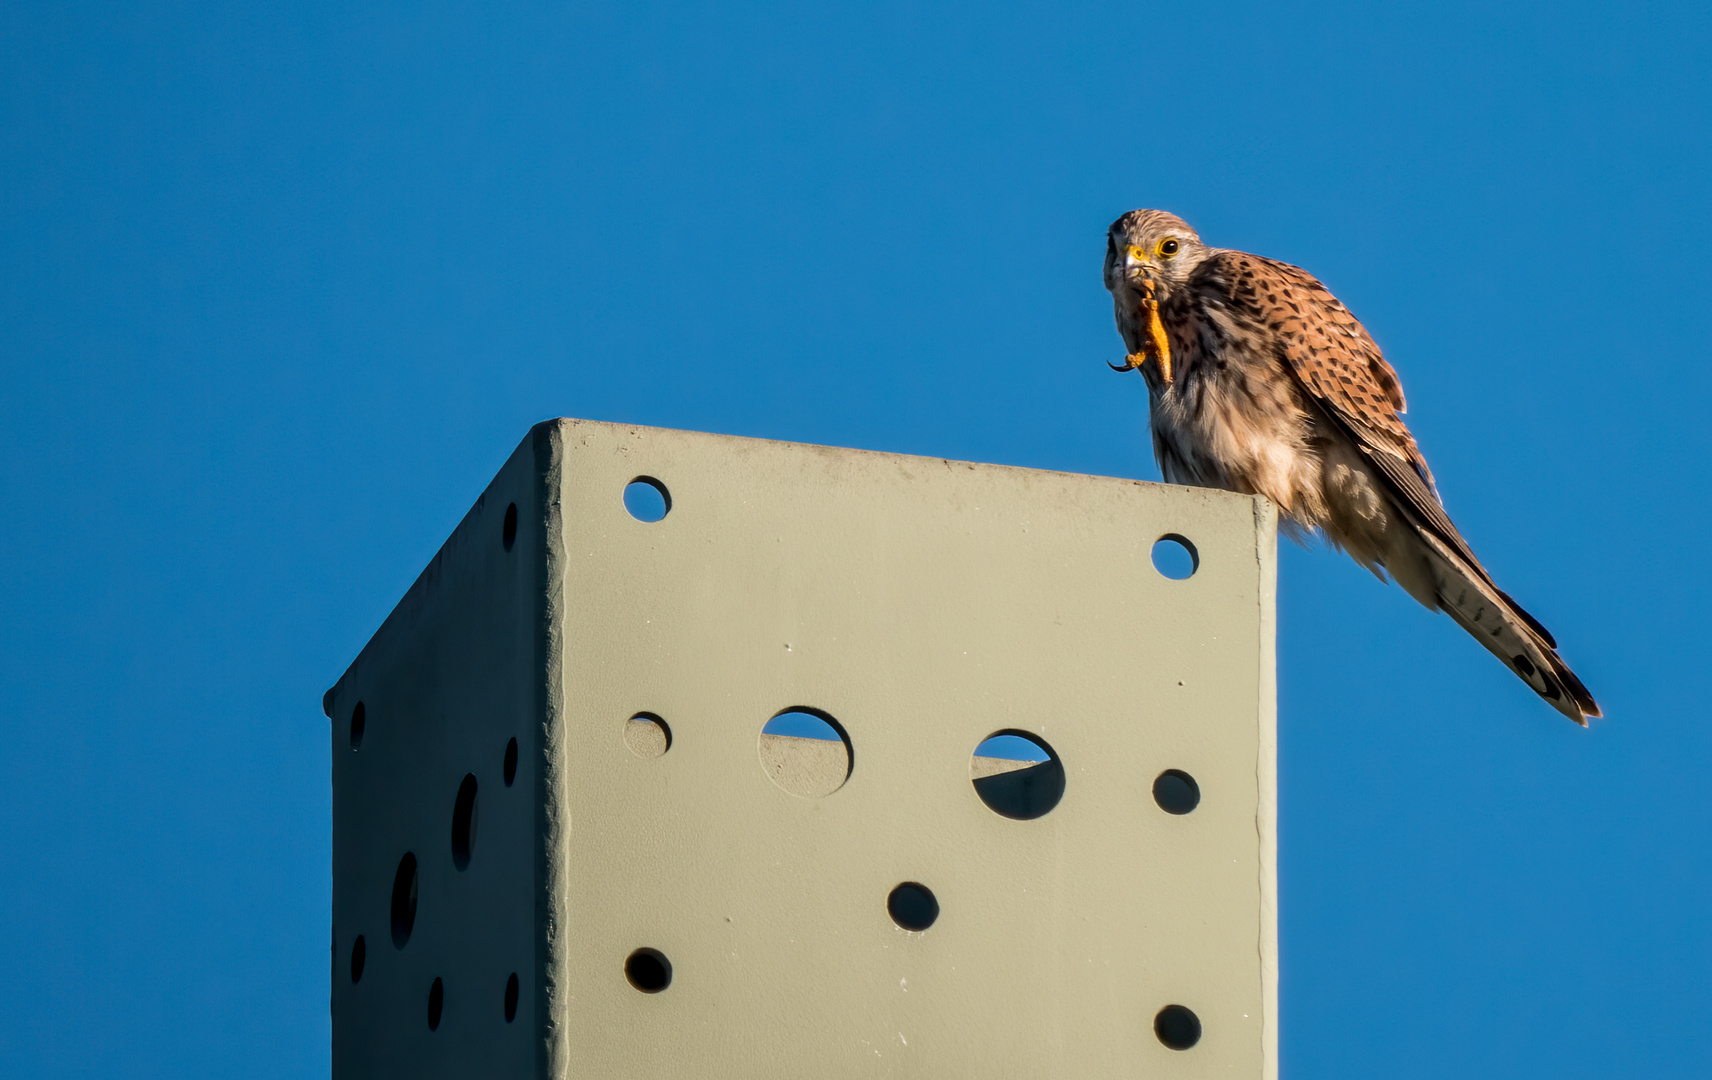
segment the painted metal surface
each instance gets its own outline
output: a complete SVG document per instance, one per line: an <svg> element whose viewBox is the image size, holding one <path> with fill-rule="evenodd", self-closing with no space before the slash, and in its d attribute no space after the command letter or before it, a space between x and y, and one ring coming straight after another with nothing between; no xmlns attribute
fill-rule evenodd
<svg viewBox="0 0 1712 1080"><path fill-rule="evenodd" d="M537 426L326 700L334 747L334 1075L652 1077L1274 1076L1277 1046L1273 653L1274 515L1263 499L1137 482L563 419ZM1044 768L973 755L984 738L1023 731L1050 748L1063 774L1061 797L1039 816L1003 816L974 786L1021 782ZM398 864L408 850L419 861L415 924L401 948L392 934ZM924 932L902 930L887 899L904 882L926 886L938 915ZM1154 570L1151 548L1162 535L1187 537L1199 554L1196 573L1176 582ZM625 510L623 489L639 476L656 480L671 498L665 518L645 523ZM1192 1008L1203 1032L1190 1050L1165 1047L1153 1022L1166 1005ZM762 735L768 720L792 708L825 716L841 739ZM1192 775L1201 796L1191 813L1165 813L1151 787L1168 768ZM455 804L467 774L476 777L473 836L459 870ZM353 751L349 721L358 700L366 712L361 744ZM517 738L519 763L511 786L503 782L505 748ZM510 973L521 983L514 1020L503 1015ZM351 980L355 935L367 943L362 978ZM438 1026L429 1030L431 986L441 979Z"/></svg>

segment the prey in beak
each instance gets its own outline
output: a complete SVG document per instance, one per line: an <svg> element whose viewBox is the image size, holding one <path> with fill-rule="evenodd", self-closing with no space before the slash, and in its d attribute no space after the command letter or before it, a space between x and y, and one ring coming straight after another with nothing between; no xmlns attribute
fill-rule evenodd
<svg viewBox="0 0 1712 1080"><path fill-rule="evenodd" d="M1155 360L1166 385L1172 384L1173 374L1169 340L1159 316L1155 282L1147 271L1148 261L1142 249L1131 247L1125 260L1125 277L1140 294L1134 314L1143 329L1143 344L1139 351L1127 355L1123 365L1108 364L1114 371L1123 372L1141 367L1149 359Z"/></svg>

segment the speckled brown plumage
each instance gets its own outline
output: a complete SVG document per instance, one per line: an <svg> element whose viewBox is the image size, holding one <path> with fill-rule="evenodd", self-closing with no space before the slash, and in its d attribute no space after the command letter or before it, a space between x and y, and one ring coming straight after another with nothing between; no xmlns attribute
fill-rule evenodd
<svg viewBox="0 0 1712 1080"><path fill-rule="evenodd" d="M1124 368L1139 368L1148 386L1155 455L1166 481L1265 495L1277 503L1297 536L1320 532L1381 578L1388 575L1424 605L1447 613L1553 706L1580 724L1601 713L1591 696L1558 654L1550 633L1497 587L1443 509L1428 465L1401 417L1406 407L1400 381L1365 328L1318 280L1300 268L1244 252L1207 247L1184 221L1163 211L1137 210L1120 217L1109 229L1104 275L1129 355Z"/></svg>

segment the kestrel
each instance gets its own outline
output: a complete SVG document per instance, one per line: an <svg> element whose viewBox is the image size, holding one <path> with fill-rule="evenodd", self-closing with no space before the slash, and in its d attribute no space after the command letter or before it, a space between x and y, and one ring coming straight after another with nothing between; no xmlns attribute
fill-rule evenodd
<svg viewBox="0 0 1712 1080"><path fill-rule="evenodd" d="M1406 403L1398 378L1365 328L1315 277L1294 266L1244 252L1207 247L1183 220L1164 211L1134 209L1110 226L1103 275L1129 355L1119 370L1139 369L1148 387L1153 448L1165 481L1268 496L1282 510L1286 528L1300 539L1318 532L1384 581L1387 574L1421 604L1447 614L1565 716L1583 725L1601 713L1593 698L1559 655L1552 634L1497 587L1445 512L1427 463L1401 418Z"/></svg>

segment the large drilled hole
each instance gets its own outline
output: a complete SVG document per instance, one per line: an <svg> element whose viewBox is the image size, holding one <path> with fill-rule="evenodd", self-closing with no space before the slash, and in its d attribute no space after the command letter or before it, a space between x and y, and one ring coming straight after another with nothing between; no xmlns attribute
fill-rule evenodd
<svg viewBox="0 0 1712 1080"><path fill-rule="evenodd" d="M474 774L466 774L459 787L454 803L451 832L451 848L454 865L460 871L469 866L476 834L477 816L477 782Z"/></svg>
<svg viewBox="0 0 1712 1080"><path fill-rule="evenodd" d="M769 778L782 789L798 797L815 798L831 794L845 783L853 769L853 752L848 734L829 714L808 707L796 707L779 712L766 722L759 737L758 748L761 763Z"/></svg>
<svg viewBox="0 0 1712 1080"><path fill-rule="evenodd" d="M353 943L350 961L350 976L353 983L360 982L366 963L366 943L363 935L358 935Z"/></svg>
<svg viewBox="0 0 1712 1080"><path fill-rule="evenodd" d="M1171 769L1160 774L1154 782L1152 791L1157 804L1168 813L1176 815L1188 814L1196 808L1200 800L1199 786L1191 775L1181 770Z"/></svg>
<svg viewBox="0 0 1712 1080"><path fill-rule="evenodd" d="M1198 569L1199 562L1197 549L1187 538L1176 534L1168 534L1157 540L1152 549L1152 560L1156 568L1163 576L1175 580L1183 580L1192 576Z"/></svg>
<svg viewBox="0 0 1712 1080"><path fill-rule="evenodd" d="M623 737L626 746L637 757L645 759L657 758L665 754L671 745L671 735L669 727L663 719L651 713L639 713L626 721Z"/></svg>
<svg viewBox="0 0 1712 1080"><path fill-rule="evenodd" d="M1066 777L1063 765L1049 745L1038 737L1023 731L1000 731L985 739L975 748L970 767L971 780L979 797L994 812L1012 819L1027 820L1041 817L1057 806L1065 791Z"/></svg>
<svg viewBox="0 0 1712 1080"><path fill-rule="evenodd" d="M413 853L407 851L398 864L391 896L391 937L396 948L402 949L410 937L416 916L418 897L418 885L417 860Z"/></svg>
<svg viewBox="0 0 1712 1080"><path fill-rule="evenodd" d="M1161 1043L1174 1050L1186 1050L1196 1045L1202 1036L1202 1026L1196 1014L1185 1006L1173 1004L1160 1009L1154 1021L1154 1030Z"/></svg>
<svg viewBox="0 0 1712 1080"><path fill-rule="evenodd" d="M503 781L506 787L511 787L515 779L518 760L518 746L516 738L512 737L508 742L504 752L502 767Z"/></svg>
<svg viewBox="0 0 1712 1080"><path fill-rule="evenodd" d="M515 1020L519 998L519 979L517 973L512 972L505 985L503 1001L504 1017L505 1022L510 1023Z"/></svg>
<svg viewBox="0 0 1712 1080"><path fill-rule="evenodd" d="M350 748L354 751L358 750L362 742L366 724L366 710L363 702L359 701L354 707L351 716L349 731Z"/></svg>
<svg viewBox="0 0 1712 1080"><path fill-rule="evenodd" d="M624 965L626 978L634 988L645 993L657 993L669 987L672 976L671 965L663 953L651 948L640 948L631 953Z"/></svg>
<svg viewBox="0 0 1712 1080"><path fill-rule="evenodd" d="M662 482L652 477L640 476L632 480L624 489L623 502L630 514L638 520L649 523L661 521L669 512L671 507L670 493Z"/></svg>
<svg viewBox="0 0 1712 1080"><path fill-rule="evenodd" d="M916 882L905 882L895 887L887 896L887 909L894 922L902 929L914 932L925 931L937 920L940 910L938 901L930 889Z"/></svg>
<svg viewBox="0 0 1712 1080"><path fill-rule="evenodd" d="M429 990L427 1015L428 1027L432 1031L437 1029L441 1021L444 1004L444 986L441 977L436 977L433 981Z"/></svg>
<svg viewBox="0 0 1712 1080"><path fill-rule="evenodd" d="M518 521L518 514L516 504L511 502L507 508L504 516L502 528L502 543L504 550L510 551L515 543Z"/></svg>

